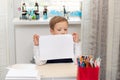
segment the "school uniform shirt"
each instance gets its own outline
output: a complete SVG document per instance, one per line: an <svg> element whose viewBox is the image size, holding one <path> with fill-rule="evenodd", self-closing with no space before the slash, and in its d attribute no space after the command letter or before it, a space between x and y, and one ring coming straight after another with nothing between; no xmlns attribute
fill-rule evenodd
<svg viewBox="0 0 120 80"><path fill-rule="evenodd" d="M40 60L39 55L38 57L39 53L39 46L35 46L33 47L34 51L33 49L34 53L34 58L36 66L37 65L43 65L47 63L70 63L74 62L76 65L76 57L81 55L82 54L81 43L81 42L77 43L74 43L74 58L72 59L73 58L61 59L45 60Z"/></svg>

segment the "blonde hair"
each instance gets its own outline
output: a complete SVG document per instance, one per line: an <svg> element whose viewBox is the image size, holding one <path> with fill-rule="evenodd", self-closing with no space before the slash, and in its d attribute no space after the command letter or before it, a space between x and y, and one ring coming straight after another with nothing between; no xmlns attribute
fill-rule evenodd
<svg viewBox="0 0 120 80"><path fill-rule="evenodd" d="M55 24L60 22L64 22L64 21L68 23L68 20L66 18L59 16L55 16L50 20L49 25L52 30L54 30L54 28Z"/></svg>

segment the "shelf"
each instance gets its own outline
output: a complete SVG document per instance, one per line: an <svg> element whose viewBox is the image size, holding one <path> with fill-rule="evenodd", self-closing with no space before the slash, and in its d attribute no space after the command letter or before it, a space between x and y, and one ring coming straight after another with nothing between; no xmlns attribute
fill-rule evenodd
<svg viewBox="0 0 120 80"><path fill-rule="evenodd" d="M40 24L46 25L47 24L48 25L51 18L46 19L48 20L43 20L42 18L38 20L21 20L18 18L14 18L13 23L15 25L42 25ZM73 17L68 20L69 24L81 24L81 19L78 17Z"/></svg>

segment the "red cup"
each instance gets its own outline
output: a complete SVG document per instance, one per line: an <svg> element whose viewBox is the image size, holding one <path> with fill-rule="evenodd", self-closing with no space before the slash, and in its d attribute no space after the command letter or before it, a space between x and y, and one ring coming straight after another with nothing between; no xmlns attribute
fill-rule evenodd
<svg viewBox="0 0 120 80"><path fill-rule="evenodd" d="M99 80L99 67L95 67L95 68L90 67L86 68L78 67L77 74L77 80Z"/></svg>

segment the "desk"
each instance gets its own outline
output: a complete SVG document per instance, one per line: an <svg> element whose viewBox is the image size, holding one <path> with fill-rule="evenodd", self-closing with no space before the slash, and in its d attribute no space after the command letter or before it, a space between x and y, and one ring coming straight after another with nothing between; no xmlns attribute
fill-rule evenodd
<svg viewBox="0 0 120 80"><path fill-rule="evenodd" d="M38 70L38 74L41 78L41 80L76 80L77 67L78 66L73 64L73 63L57 63L53 64L47 64L40 66L36 66L34 67ZM11 68L20 69L25 67L22 67L28 64L26 64L16 64L10 67L13 67Z"/></svg>

